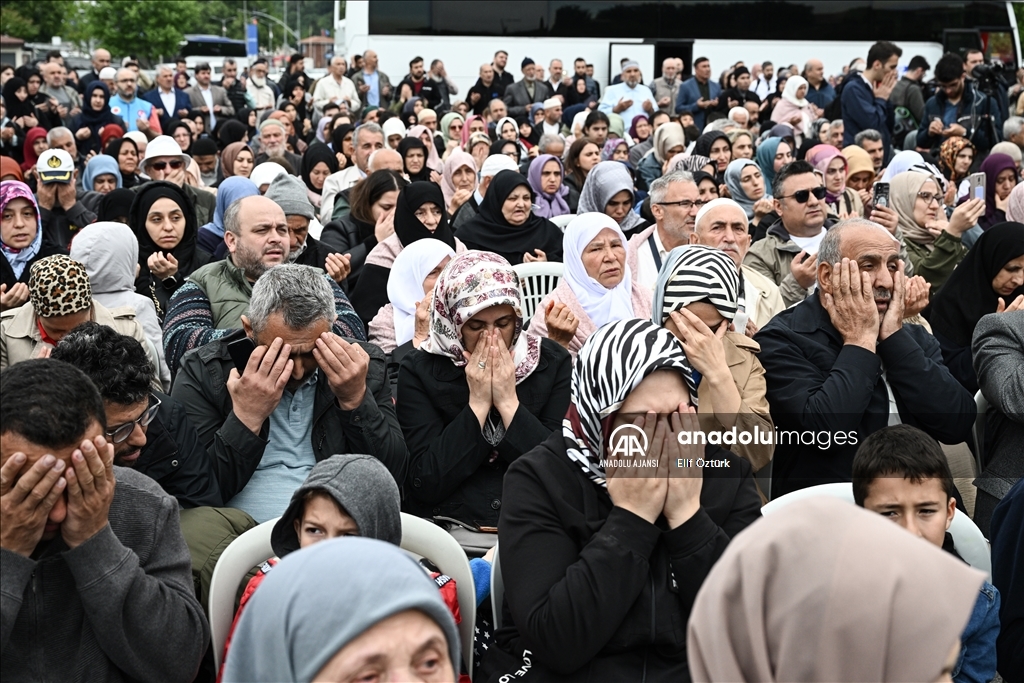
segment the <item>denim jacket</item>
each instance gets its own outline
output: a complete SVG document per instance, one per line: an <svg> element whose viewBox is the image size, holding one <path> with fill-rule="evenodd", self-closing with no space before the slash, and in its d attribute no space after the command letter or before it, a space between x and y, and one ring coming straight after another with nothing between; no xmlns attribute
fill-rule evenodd
<svg viewBox="0 0 1024 683"><path fill-rule="evenodd" d="M961 636L961 650L952 677L955 683L988 683L996 677L996 642L1000 628L999 616L1000 604L999 590L986 580L979 590L979 595L965 629ZM951 535L947 533L943 549L959 557L954 548Z"/></svg>

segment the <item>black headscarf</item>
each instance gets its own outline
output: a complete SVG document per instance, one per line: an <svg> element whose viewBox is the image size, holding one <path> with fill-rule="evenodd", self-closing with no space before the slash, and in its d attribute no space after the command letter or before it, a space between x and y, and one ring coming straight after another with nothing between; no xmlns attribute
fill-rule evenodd
<svg viewBox="0 0 1024 683"><path fill-rule="evenodd" d="M519 143L514 140L499 139L490 145L489 155L495 155L504 154L504 148L506 144L512 144L515 148L517 157L516 162L521 161L521 151Z"/></svg>
<svg viewBox="0 0 1024 683"><path fill-rule="evenodd" d="M429 153L424 142L419 137L404 137L399 143L397 150L403 160L403 167L410 180L414 182L429 182L431 170L427 165L427 160L429 157ZM406 163L406 156L411 149L420 149L423 155L424 163L422 168L418 173L414 174L410 172Z"/></svg>
<svg viewBox="0 0 1024 683"><path fill-rule="evenodd" d="M345 124L340 124L334 127L331 134L332 150L337 154L344 154L343 149L343 145L344 139L348 134L354 130L355 126L350 123ZM351 165L352 161L346 154L345 156L347 160L346 168Z"/></svg>
<svg viewBox="0 0 1024 683"><path fill-rule="evenodd" d="M103 153L117 160L123 145L127 144L134 147L138 157L138 147L133 139L122 137L110 139ZM122 187L126 189L134 187L138 182L138 177L136 173L127 175L119 169L122 180ZM138 163L141 165L141 158Z"/></svg>
<svg viewBox="0 0 1024 683"><path fill-rule="evenodd" d="M97 214L97 221L119 221L121 217L128 217L131 212L131 207L136 195L136 193L128 189L122 188L118 188L104 195L99 204Z"/></svg>
<svg viewBox="0 0 1024 683"><path fill-rule="evenodd" d="M100 129L105 126L115 122L115 117L109 108L110 92L106 84L102 81L97 80L88 84L83 98L82 111L80 118L81 126L89 128L98 141ZM104 98L104 106L98 111L92 109L91 102L92 93L96 90L101 90Z"/></svg>
<svg viewBox="0 0 1024 683"><path fill-rule="evenodd" d="M150 273L147 262L150 255L157 251L162 251L151 238L146 227L148 212L154 203L161 198L169 198L179 205L185 218L185 229L181 240L177 246L169 251L178 262L178 275L184 278L209 259L201 257L202 252L197 247L198 223L194 206L182 188L172 183L164 181L149 181L136 194L130 210L129 223L139 242L139 258L140 272L136 282L136 291L145 294L149 293Z"/></svg>
<svg viewBox="0 0 1024 683"><path fill-rule="evenodd" d="M173 138L175 131L180 128L184 128L188 132L190 141L188 149L182 151L184 154L190 154L192 145L192 129L182 121L177 119L172 119L168 125L167 129L162 134Z"/></svg>
<svg viewBox="0 0 1024 683"><path fill-rule="evenodd" d="M258 134L258 129L254 126L249 126L249 116L254 110L251 108L245 108L236 113L236 119L245 126L249 141L253 141Z"/></svg>
<svg viewBox="0 0 1024 683"><path fill-rule="evenodd" d="M710 150L715 141L719 139L725 139L728 143L728 137L723 131L710 131L699 136L694 145L691 155L697 155L710 158Z"/></svg>
<svg viewBox="0 0 1024 683"><path fill-rule="evenodd" d="M14 76L7 81L4 85L2 91L4 101L7 111L7 116L11 119L19 118L25 116L36 116L36 111L31 99L27 94L27 84L26 80L18 76ZM16 95L17 90L21 88L26 88L26 100L20 100Z"/></svg>
<svg viewBox="0 0 1024 683"><path fill-rule="evenodd" d="M243 141L247 131L247 125L238 120L231 119L227 120L219 127L218 134L219 147L222 150L230 144Z"/></svg>
<svg viewBox="0 0 1024 683"><path fill-rule="evenodd" d="M519 226L510 225L502 213L503 203L515 189L522 186L530 189L527 179L520 173L510 170L504 170L495 175L487 191L477 216L458 229L458 237L468 248L495 252L507 259L513 265L521 263L525 253L539 249L545 252L549 261L562 261L562 231L548 220L531 213L525 223Z"/></svg>
<svg viewBox="0 0 1024 683"><path fill-rule="evenodd" d="M451 229L442 191L436 183L419 181L408 185L401 190L395 206L394 223L395 231L404 248L414 242L426 238L433 238L444 242L455 250L454 234ZM440 210L443 217L433 233L425 227L414 213L425 203L434 203Z"/></svg>
<svg viewBox="0 0 1024 683"><path fill-rule="evenodd" d="M590 92L586 90L586 79L585 75L574 75L571 84L566 87L564 95L565 101L565 107L586 103L590 100L591 96ZM577 85L579 81L583 81L585 88L582 94L577 92Z"/></svg>
<svg viewBox="0 0 1024 683"><path fill-rule="evenodd" d="M922 314L930 322L935 334L944 337L960 347L970 347L976 325L983 316L996 311L1000 295L993 290L992 281L1003 267L1010 261L1024 254L1024 223L1006 222L995 225L984 232L959 264ZM1009 295L1002 297L1007 305L1024 291L1024 285Z"/></svg>
<svg viewBox="0 0 1024 683"><path fill-rule="evenodd" d="M719 184L715 177L705 171L699 170L701 171L695 171L692 173L694 180L695 184L699 187L701 182L706 179L712 181L717 188Z"/></svg>
<svg viewBox="0 0 1024 683"><path fill-rule="evenodd" d="M327 165L331 174L339 172L339 165L335 154L324 143L316 142L308 147L302 158L301 175L308 189L316 194L321 194L321 189L316 189L311 182L311 173L313 169L318 163L323 162Z"/></svg>

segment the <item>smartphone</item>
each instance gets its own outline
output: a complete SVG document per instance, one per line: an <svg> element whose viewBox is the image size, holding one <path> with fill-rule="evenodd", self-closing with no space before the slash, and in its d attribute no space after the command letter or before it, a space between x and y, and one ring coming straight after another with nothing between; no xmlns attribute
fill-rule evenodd
<svg viewBox="0 0 1024 683"><path fill-rule="evenodd" d="M890 205L890 184L886 182L876 182L873 186L873 204L877 207L884 207L888 208Z"/></svg>
<svg viewBox="0 0 1024 683"><path fill-rule="evenodd" d="M249 359L255 348L255 344L249 337L245 336L237 340L230 342L227 346L229 354L234 364L240 375L244 373L246 367Z"/></svg>
<svg viewBox="0 0 1024 683"><path fill-rule="evenodd" d="M977 199L986 200L986 175L983 173L975 173L968 176L969 188L969 192L968 197L971 199Z"/></svg>

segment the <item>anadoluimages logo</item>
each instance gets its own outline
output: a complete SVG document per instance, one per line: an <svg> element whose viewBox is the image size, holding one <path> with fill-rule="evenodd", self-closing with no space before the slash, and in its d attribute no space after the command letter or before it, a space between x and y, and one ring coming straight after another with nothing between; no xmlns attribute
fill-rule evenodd
<svg viewBox="0 0 1024 683"><path fill-rule="evenodd" d="M636 425L627 423L616 428L610 435L610 458L623 457L645 457L648 446L648 438L645 432Z"/></svg>

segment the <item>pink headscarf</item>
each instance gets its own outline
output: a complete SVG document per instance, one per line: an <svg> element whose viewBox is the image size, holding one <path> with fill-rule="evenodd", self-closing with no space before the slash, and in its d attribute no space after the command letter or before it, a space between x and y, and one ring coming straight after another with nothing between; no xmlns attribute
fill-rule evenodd
<svg viewBox="0 0 1024 683"><path fill-rule="evenodd" d="M469 153L457 148L452 150L443 167L441 187L446 206L450 206L452 198L457 191L454 184L453 176L456 171L464 166L468 167L473 170L474 182L474 190L477 184L478 170L475 159Z"/></svg>
<svg viewBox="0 0 1024 683"><path fill-rule="evenodd" d="M474 114L466 118L461 134L461 144L464 150L469 140L471 123L477 120L482 120L482 117Z"/></svg>
<svg viewBox="0 0 1024 683"><path fill-rule="evenodd" d="M430 140L425 142L427 148L428 156L426 163L427 167L433 170L437 171L441 169L443 165L434 143L434 136L432 131L423 125L416 125L408 129L406 137L415 137L421 140L425 132Z"/></svg>
<svg viewBox="0 0 1024 683"><path fill-rule="evenodd" d="M842 158L844 165L844 170L848 171L849 165L843 153L837 148L831 145L823 144L819 144L811 148L806 154L805 159L818 171L822 174L823 183L827 174L828 167L833 159L837 157ZM843 185L838 194L834 194L826 189L826 203L833 204L837 202L839 197L845 190L845 177Z"/></svg>

